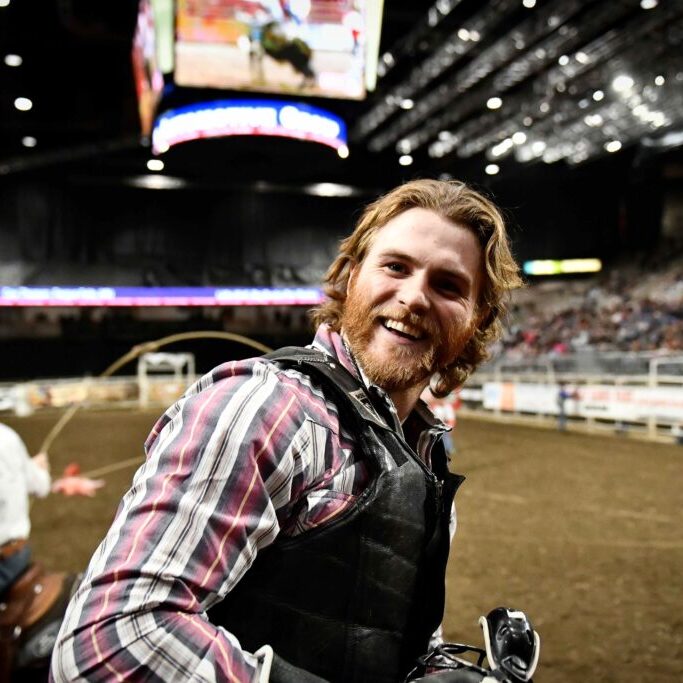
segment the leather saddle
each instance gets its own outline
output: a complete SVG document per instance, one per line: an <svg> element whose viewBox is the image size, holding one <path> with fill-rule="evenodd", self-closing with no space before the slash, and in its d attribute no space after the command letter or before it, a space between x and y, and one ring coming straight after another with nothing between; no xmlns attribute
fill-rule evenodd
<svg viewBox="0 0 683 683"><path fill-rule="evenodd" d="M0 598L0 683L8 683L11 679L12 673L17 667L17 660L34 632L48 624L56 637L56 630L52 623L60 624L74 583L73 577L67 578L67 574L60 572L47 572L39 563L33 563L27 569ZM52 647L49 651L32 654L24 664L31 666L48 664ZM46 645L44 636L41 641ZM43 646L41 650L49 649Z"/></svg>

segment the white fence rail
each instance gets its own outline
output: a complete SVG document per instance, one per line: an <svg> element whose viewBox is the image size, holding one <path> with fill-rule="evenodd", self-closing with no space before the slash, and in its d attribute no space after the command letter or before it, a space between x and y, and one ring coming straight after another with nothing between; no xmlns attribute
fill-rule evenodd
<svg viewBox="0 0 683 683"><path fill-rule="evenodd" d="M536 363L525 368L500 366L490 373L477 373L461 391L460 396L466 408L499 416L536 416L540 418L558 418L562 411L569 424L595 430L610 430L622 433L630 431L654 440L683 441L683 374L669 374L672 369L683 368L683 357L649 358L648 372L641 374L600 374L558 373L549 363L544 367ZM561 389L564 393L564 400L560 395Z"/></svg>

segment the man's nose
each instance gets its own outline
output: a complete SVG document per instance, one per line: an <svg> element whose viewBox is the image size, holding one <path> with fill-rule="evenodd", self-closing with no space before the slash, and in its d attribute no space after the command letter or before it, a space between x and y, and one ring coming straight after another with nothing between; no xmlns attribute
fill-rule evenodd
<svg viewBox="0 0 683 683"><path fill-rule="evenodd" d="M427 288L427 284L424 279L418 276L414 276L404 280L399 295L399 302L404 305L412 312L418 313L423 312L429 308L429 298Z"/></svg>

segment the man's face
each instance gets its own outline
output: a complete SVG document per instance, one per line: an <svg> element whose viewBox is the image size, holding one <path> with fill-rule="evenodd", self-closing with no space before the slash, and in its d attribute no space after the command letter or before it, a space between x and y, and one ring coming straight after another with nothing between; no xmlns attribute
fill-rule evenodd
<svg viewBox="0 0 683 683"><path fill-rule="evenodd" d="M353 351L370 380L389 392L424 387L433 373L449 365L458 357L476 329L475 313L481 278L482 250L474 234L467 228L457 225L426 209L412 208L392 219L377 232L363 262L352 269L341 325Z"/></svg>

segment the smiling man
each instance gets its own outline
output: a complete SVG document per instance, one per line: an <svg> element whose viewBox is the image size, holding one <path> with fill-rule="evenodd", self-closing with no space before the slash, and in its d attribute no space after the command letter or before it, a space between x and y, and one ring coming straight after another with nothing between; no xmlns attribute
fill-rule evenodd
<svg viewBox="0 0 683 683"><path fill-rule="evenodd" d="M356 358L370 380L389 393L401 419L405 419L432 375L458 357L474 332L478 310L477 303L481 278L482 250L477 237L470 229L454 223L431 210L416 207L409 209L389 220L376 235L364 259L351 265L342 329Z"/></svg>
<svg viewBox="0 0 683 683"><path fill-rule="evenodd" d="M158 420L145 445L147 457L124 498L109 533L94 556L64 621L53 661L54 680L164 680L394 683L403 679L417 657L434 644L444 611L444 578L454 520L452 500L462 478L450 473L441 438L446 429L418 398L428 384L439 397L461 384L486 356L486 345L499 336L509 290L521 284L500 213L491 202L462 183L418 180L399 187L367 207L354 232L341 243L339 254L326 275L326 301L313 313L318 330L311 347L283 349L268 356L223 364L202 378Z"/></svg>

